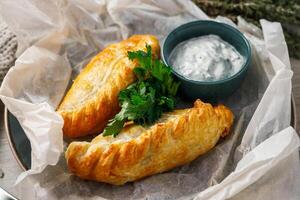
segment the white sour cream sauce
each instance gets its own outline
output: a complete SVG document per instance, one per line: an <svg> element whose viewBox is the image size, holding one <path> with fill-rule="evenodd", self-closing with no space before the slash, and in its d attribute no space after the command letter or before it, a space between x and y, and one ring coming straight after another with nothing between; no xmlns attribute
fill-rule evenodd
<svg viewBox="0 0 300 200"><path fill-rule="evenodd" d="M208 35L194 38L185 41L178 44L171 53L169 61L170 64L176 72L187 78L187 79L199 81L215 81L230 77L237 73L245 62L245 58L231 45L216 35Z"/></svg>

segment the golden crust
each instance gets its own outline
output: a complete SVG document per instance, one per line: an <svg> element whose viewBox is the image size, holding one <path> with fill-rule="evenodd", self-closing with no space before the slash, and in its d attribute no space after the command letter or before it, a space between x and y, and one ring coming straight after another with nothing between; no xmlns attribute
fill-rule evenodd
<svg viewBox="0 0 300 200"><path fill-rule="evenodd" d="M93 180L118 185L137 180L150 175L163 172L192 161L200 155L205 153L215 146L220 137L226 136L229 132L233 122L233 114L229 109L222 105L214 108L210 105L197 100L194 104L194 108L179 110L164 114L160 120L155 124L147 128L137 125L127 125L115 139L111 136L104 137L100 135L93 139L91 143L87 142L72 142L67 149L65 156L70 170L76 175L84 179Z"/></svg>
<svg viewBox="0 0 300 200"><path fill-rule="evenodd" d="M92 59L77 77L61 103L57 111L64 118L64 123L63 132L65 136L73 138L101 132L108 122L119 110L118 100L117 97L120 91L125 88L130 84L135 81L133 70L138 64L129 60L127 56L128 51L144 50L146 43L152 46L153 56L158 57L160 49L158 40L154 36L148 35L134 35L128 39L116 44L110 45Z"/></svg>

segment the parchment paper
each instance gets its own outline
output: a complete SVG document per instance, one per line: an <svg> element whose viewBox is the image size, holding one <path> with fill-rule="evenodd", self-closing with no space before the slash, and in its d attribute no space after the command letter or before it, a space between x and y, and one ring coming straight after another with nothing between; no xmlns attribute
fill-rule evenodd
<svg viewBox="0 0 300 200"><path fill-rule="evenodd" d="M291 78L292 76L286 44L280 24L261 20L262 30L246 22L240 17L238 25L223 16L214 19L234 26L242 31L251 42L253 54L252 61L246 79L238 90L230 97L220 101L232 109L236 117L233 130L230 136L223 140L211 151L185 166L132 183L121 186L112 186L107 184L84 181L70 174L63 157L64 145L62 133L63 120L55 111L69 84L91 57L112 42L117 42L134 34L155 34L160 40L161 44L169 31L183 23L199 19L210 19L200 9L188 0L112 0L108 1L100 0L39 1L35 0L2 0L0 4L0 13L18 37L18 58L15 65L6 76L0 90L0 97L11 113L17 117L30 141L32 149L32 169L20 175L15 186L19 191L19 198L24 199L204 199L286 199L297 199L300 195L299 153L298 155L299 139L294 129L290 127Z"/></svg>

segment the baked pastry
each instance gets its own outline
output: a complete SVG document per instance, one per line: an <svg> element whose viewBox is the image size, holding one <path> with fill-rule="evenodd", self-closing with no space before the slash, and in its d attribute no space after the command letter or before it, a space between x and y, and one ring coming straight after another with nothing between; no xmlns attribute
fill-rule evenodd
<svg viewBox="0 0 300 200"><path fill-rule="evenodd" d="M163 172L192 161L200 155L205 153L214 147L220 138L226 136L229 132L232 125L234 116L230 110L222 105L216 107L198 100L194 104L194 108L178 110L169 113L165 113L157 123L149 127L132 124L124 127L117 137L108 136L104 137L100 135L95 138L90 142L72 142L69 146L65 154L68 166L71 172L84 179L88 179L118 185L137 180L150 175Z"/></svg>
<svg viewBox="0 0 300 200"><path fill-rule="evenodd" d="M133 70L137 65L138 62L130 61L127 56L127 52L130 51L145 50L146 44L151 45L153 54L153 56L158 57L160 49L158 40L153 35L134 35L128 39L116 44L110 45L92 59L77 77L61 103L57 111L64 118L64 123L63 132L65 136L72 138L78 137L101 132L105 127L109 119L111 119L120 109L118 103L118 93L136 80Z"/></svg>

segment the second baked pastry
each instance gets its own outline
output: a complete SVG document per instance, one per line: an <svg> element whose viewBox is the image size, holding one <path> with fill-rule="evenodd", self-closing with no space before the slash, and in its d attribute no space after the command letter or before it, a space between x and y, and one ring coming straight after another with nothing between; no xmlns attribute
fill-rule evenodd
<svg viewBox="0 0 300 200"><path fill-rule="evenodd" d="M119 92L130 84L135 81L133 70L137 65L137 63L129 60L127 55L128 51L145 50L146 43L152 47L153 56L159 56L159 41L153 35L134 35L128 39L116 44L113 44L109 46L93 58L77 77L61 103L57 111L64 118L64 124L63 131L65 136L73 138L87 135L102 131L109 119L111 119L119 110L118 99L117 99Z"/></svg>

